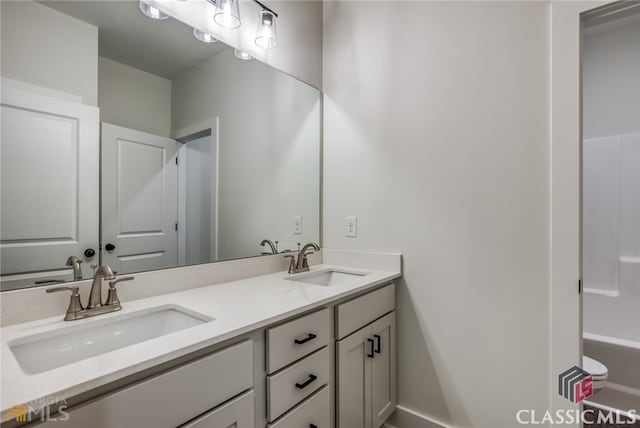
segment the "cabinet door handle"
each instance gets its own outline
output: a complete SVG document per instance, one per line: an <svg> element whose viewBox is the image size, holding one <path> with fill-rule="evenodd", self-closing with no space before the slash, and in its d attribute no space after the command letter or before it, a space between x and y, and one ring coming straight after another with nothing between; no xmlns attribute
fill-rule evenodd
<svg viewBox="0 0 640 428"><path fill-rule="evenodd" d="M374 336L376 340L376 346L375 353L381 353L381 336L379 335L374 335Z"/></svg>
<svg viewBox="0 0 640 428"><path fill-rule="evenodd" d="M368 358L374 358L374 340L370 338L368 338L367 341L369 343L370 347L369 353L367 355Z"/></svg>
<svg viewBox="0 0 640 428"><path fill-rule="evenodd" d="M296 388L301 389L303 389L313 382L317 379L317 376L313 374L310 374L308 378L305 382L301 383L297 383L295 384Z"/></svg>
<svg viewBox="0 0 640 428"><path fill-rule="evenodd" d="M317 425L316 425L312 423L309 425L309 428L318 428Z"/></svg>
<svg viewBox="0 0 640 428"><path fill-rule="evenodd" d="M299 345L303 344L316 338L317 337L315 334L311 333L309 333L307 337L303 339L295 339L294 342Z"/></svg>

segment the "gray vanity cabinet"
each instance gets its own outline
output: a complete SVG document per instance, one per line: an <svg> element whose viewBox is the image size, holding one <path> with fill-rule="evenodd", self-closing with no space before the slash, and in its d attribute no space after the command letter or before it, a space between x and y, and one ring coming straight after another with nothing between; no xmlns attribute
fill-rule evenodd
<svg viewBox="0 0 640 428"><path fill-rule="evenodd" d="M332 383L331 366L333 355L329 346L333 339L331 333L331 312L327 307L315 312L267 329L266 334L267 400L267 413L268 427L305 427L330 428L331 402L329 398Z"/></svg>
<svg viewBox="0 0 640 428"><path fill-rule="evenodd" d="M208 354L140 381L135 381L112 392L93 398L67 410L68 420L49 421L37 426L75 428L288 428L380 428L396 407L395 290L393 283L353 298L330 303L326 306L250 333L229 346L222 344Z"/></svg>
<svg viewBox="0 0 640 428"><path fill-rule="evenodd" d="M225 427L242 428L254 428L255 424L255 399L253 390L246 393L210 411L190 422L178 428L220 428Z"/></svg>
<svg viewBox="0 0 640 428"><path fill-rule="evenodd" d="M339 317L341 312L348 316L362 317L362 313L368 313L370 322L354 332L337 341L336 347L337 357L336 378L337 390L336 403L338 428L379 428L393 412L397 403L396 384L395 310L382 316L378 311L388 309L389 303L394 306L393 300L384 305L382 301L394 290L392 285L372 293L347 303L350 309L349 313L339 306L337 312Z"/></svg>
<svg viewBox="0 0 640 428"><path fill-rule="evenodd" d="M250 428L255 426L254 379L254 349L251 339L228 347L204 357L99 398L86 404L68 410L69 420L48 421L38 427L93 428L167 428L184 427L194 428L225 427Z"/></svg>

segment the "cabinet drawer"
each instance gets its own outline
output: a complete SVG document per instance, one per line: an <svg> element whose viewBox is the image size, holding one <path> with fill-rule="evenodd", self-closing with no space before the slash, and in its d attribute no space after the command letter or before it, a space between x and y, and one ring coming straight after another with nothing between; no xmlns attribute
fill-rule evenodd
<svg viewBox="0 0 640 428"><path fill-rule="evenodd" d="M223 427L244 428L255 428L255 409L254 392L252 390L222 405L184 425L178 428L219 428Z"/></svg>
<svg viewBox="0 0 640 428"><path fill-rule="evenodd" d="M330 415L331 411L330 404L330 386L327 385L306 400L298 406L292 410L276 423L269 424L267 428L288 428L297 427L306 428L313 425L319 428L331 428Z"/></svg>
<svg viewBox="0 0 640 428"><path fill-rule="evenodd" d="M336 312L337 316L336 327L336 337L338 340L345 337L378 318L395 309L395 285L391 284L382 288L337 306Z"/></svg>
<svg viewBox="0 0 640 428"><path fill-rule="evenodd" d="M267 352L267 373L272 373L297 360L328 344L330 339L330 314L329 309L325 309L294 320L273 328L268 329L266 334Z"/></svg>
<svg viewBox="0 0 640 428"><path fill-rule="evenodd" d="M47 422L43 426L58 426L66 428L114 428L141 428L145 427L162 428L174 428L253 387L254 379L254 361L253 342L248 340L162 374L100 398L86 405L69 409L69 419L65 421Z"/></svg>
<svg viewBox="0 0 640 428"><path fill-rule="evenodd" d="M289 367L275 375L268 376L267 381L268 398L267 403L268 420L273 421L288 410L320 388L329 383L330 361L330 357L328 347L322 349Z"/></svg>

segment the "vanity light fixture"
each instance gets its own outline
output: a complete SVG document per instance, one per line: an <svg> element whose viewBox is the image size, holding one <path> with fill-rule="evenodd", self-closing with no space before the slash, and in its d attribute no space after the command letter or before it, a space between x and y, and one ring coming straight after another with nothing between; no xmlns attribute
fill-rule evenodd
<svg viewBox="0 0 640 428"><path fill-rule="evenodd" d="M214 16L214 21L219 25L226 28L233 29L239 28L241 24L239 6L239 0L216 0L215 2L216 8Z"/></svg>
<svg viewBox="0 0 640 428"><path fill-rule="evenodd" d="M271 49L277 47L278 44L276 26L276 19L279 15L259 0L252 0L262 8L260 12L259 20L254 41L256 45L264 49ZM214 21L219 25L225 28L232 29L238 29L241 25L239 0L206 0L210 3L215 6ZM207 43L212 43L207 36L212 37L208 34L194 29L194 36L200 40ZM236 49L235 55L240 59L248 60L253 58L245 52ZM201 36L208 39L205 41Z"/></svg>
<svg viewBox="0 0 640 428"><path fill-rule="evenodd" d="M216 39L210 34L206 32L193 28L193 34L195 38L202 42L207 43L213 43L217 42L217 39Z"/></svg>
<svg viewBox="0 0 640 428"><path fill-rule="evenodd" d="M247 53L243 51L238 49L234 49L234 54L238 59L247 61L253 59L253 57Z"/></svg>
<svg viewBox="0 0 640 428"><path fill-rule="evenodd" d="M260 21L256 33L255 44L260 47L266 49L276 48L277 44L276 21L277 14L267 7L258 1L254 0L264 9L260 13Z"/></svg>
<svg viewBox="0 0 640 428"><path fill-rule="evenodd" d="M144 1L139 1L139 7L140 11L147 16L153 19L159 20L163 20L169 18L169 15L161 11L156 7Z"/></svg>

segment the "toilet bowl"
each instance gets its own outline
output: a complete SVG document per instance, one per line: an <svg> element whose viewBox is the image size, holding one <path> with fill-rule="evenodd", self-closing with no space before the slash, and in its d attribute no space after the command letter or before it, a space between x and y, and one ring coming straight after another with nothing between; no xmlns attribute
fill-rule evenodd
<svg viewBox="0 0 640 428"><path fill-rule="evenodd" d="M592 375L593 383L594 393L600 390L605 386L608 376L608 370L606 366L600 362L589 357L583 355L583 369L587 372Z"/></svg>

